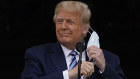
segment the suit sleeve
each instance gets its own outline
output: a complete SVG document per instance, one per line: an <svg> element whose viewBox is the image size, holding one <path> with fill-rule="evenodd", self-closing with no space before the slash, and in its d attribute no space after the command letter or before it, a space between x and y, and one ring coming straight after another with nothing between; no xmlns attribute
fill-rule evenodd
<svg viewBox="0 0 140 79"><path fill-rule="evenodd" d="M105 70L102 74L105 79L126 79L126 77L125 77L123 72L120 66L120 61L118 56L114 56L115 60L113 65L108 63L109 62L106 62L106 66Z"/></svg>
<svg viewBox="0 0 140 79"><path fill-rule="evenodd" d="M57 71L53 73L44 74L43 71L43 70L40 64L39 60L37 60L37 58L33 53L31 50L32 49L28 49L25 55L25 67L21 75L21 79L63 79L63 72L59 72L59 70L57 73Z"/></svg>

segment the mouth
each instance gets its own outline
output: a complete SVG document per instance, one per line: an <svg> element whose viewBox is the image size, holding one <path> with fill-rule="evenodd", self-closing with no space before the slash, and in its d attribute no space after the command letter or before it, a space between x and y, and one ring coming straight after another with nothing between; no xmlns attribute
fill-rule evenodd
<svg viewBox="0 0 140 79"><path fill-rule="evenodd" d="M68 33L62 33L59 35L64 36L68 36L72 34Z"/></svg>

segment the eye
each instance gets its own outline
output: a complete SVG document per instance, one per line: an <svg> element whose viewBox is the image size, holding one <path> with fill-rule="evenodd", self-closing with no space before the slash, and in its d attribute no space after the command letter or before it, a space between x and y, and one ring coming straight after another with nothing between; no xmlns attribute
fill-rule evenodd
<svg viewBox="0 0 140 79"><path fill-rule="evenodd" d="M75 22L71 20L67 20L68 23L72 25L72 24L76 23Z"/></svg>
<svg viewBox="0 0 140 79"><path fill-rule="evenodd" d="M64 21L62 19L58 19L56 22L56 23L60 24Z"/></svg>

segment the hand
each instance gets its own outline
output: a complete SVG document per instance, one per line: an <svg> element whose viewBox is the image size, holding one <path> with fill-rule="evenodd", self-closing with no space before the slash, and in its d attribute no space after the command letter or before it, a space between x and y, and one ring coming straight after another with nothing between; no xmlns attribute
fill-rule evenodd
<svg viewBox="0 0 140 79"><path fill-rule="evenodd" d="M87 50L88 55L89 59L90 62L92 59L95 59L96 63L95 63L98 68L99 68L103 73L106 65L104 55L102 51L103 50L97 47L92 45L93 46L88 47Z"/></svg>
<svg viewBox="0 0 140 79"><path fill-rule="evenodd" d="M93 63L85 61L82 61L81 68L81 73L80 74L84 75L85 78L90 77L94 71L94 67ZM71 79L77 77L78 77L78 65L76 66L71 70L68 71L69 77Z"/></svg>

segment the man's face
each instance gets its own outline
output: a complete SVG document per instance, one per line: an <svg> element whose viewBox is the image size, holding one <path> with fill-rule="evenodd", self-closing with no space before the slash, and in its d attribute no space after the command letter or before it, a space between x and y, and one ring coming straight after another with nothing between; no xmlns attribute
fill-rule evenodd
<svg viewBox="0 0 140 79"><path fill-rule="evenodd" d="M81 19L81 14L74 12L68 12L64 10L60 10L57 15L56 20L56 35L59 42L65 46L66 45L74 45L78 42L82 40L83 36L87 33L87 30L83 27Z"/></svg>

